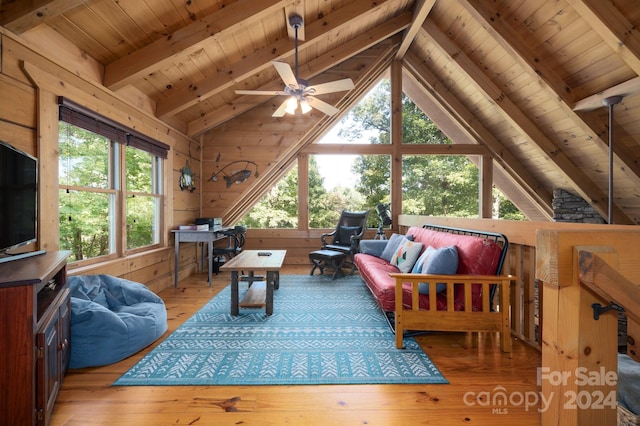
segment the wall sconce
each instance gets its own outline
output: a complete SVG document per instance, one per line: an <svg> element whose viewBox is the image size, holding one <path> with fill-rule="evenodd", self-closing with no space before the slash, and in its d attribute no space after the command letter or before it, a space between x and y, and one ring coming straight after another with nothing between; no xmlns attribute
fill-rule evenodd
<svg viewBox="0 0 640 426"><path fill-rule="evenodd" d="M258 166L255 162L246 160L237 160L229 163L213 174L212 175L209 180L212 181L218 181L218 177L221 173L223 178L226 182L226 187L229 188L233 184L239 184L247 180L251 176L252 172L257 179L258 175ZM237 169L230 172L226 172L226 169L233 165L239 163L244 163L244 169ZM253 173L248 166L252 165L255 167L255 171Z"/></svg>

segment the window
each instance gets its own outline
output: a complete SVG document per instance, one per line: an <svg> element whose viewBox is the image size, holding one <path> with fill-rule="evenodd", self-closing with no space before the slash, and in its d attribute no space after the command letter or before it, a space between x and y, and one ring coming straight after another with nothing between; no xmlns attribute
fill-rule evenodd
<svg viewBox="0 0 640 426"><path fill-rule="evenodd" d="M70 261L123 256L131 252L152 247L160 243L160 234L162 214L162 158L166 158L167 146L154 141L150 143L138 135L133 136L127 131L76 109L67 109L61 104L59 128L59 192L60 248L71 251Z"/></svg>
<svg viewBox="0 0 640 426"><path fill-rule="evenodd" d="M126 185L127 189L126 197L127 201L126 209L127 237L126 249L130 250L159 243L160 237L161 187L161 159L147 152L131 147L126 147L125 158Z"/></svg>
<svg viewBox="0 0 640 426"><path fill-rule="evenodd" d="M309 166L308 190L309 196L308 228L329 228L334 227L343 209L354 211L372 210L379 203L389 203L389 183L390 155L344 155L336 154L334 155L312 155L308 156ZM240 222L251 228L285 228L294 229L298 227L298 168L294 167L283 179L256 204ZM378 227L378 217L370 213L368 227Z"/></svg>

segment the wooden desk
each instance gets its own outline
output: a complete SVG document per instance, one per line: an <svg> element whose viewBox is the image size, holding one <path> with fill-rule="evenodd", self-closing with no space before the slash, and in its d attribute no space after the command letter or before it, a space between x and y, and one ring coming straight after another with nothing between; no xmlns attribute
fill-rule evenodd
<svg viewBox="0 0 640 426"><path fill-rule="evenodd" d="M238 275L239 271L248 271L251 277L255 271L266 271L266 298L265 302L267 315L273 314L273 291L279 287L279 272L281 268L286 254L286 250L245 250L221 266L220 270L231 271L231 315L235 316L239 315L239 300ZM270 252L271 256L258 256L259 252Z"/></svg>
<svg viewBox="0 0 640 426"><path fill-rule="evenodd" d="M179 259L180 245L181 242L186 242L207 243L208 247L208 283L210 287L212 282L213 260L213 242L226 238L222 233L226 229L219 229L217 230L200 231L192 230L172 230L175 237L175 264L174 287L178 286Z"/></svg>

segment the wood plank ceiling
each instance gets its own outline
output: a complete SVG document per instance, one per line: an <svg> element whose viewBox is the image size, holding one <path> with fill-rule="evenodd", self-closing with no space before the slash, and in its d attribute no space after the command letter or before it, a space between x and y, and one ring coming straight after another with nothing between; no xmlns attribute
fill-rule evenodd
<svg viewBox="0 0 640 426"><path fill-rule="evenodd" d="M561 188L582 196L606 219L608 215L609 171L609 110L601 101L612 94L625 96L613 109L615 136L612 167L615 185L612 208L615 223L640 223L640 103L640 47L640 11L635 0L235 0L148 0L126 1L102 0L43 0L31 2L3 2L0 6L0 24L63 63L71 64L70 48L76 49L98 72L86 76L129 98L135 95L158 118L196 138L245 112L272 100L263 97L235 95L237 89L282 90L281 81L270 61L278 59L293 64L294 48L286 17L297 11L305 20L299 58L301 77L318 81L334 80L341 63L365 54L373 46L393 40L395 59L403 64L404 90L429 114L446 116L440 125L455 142L486 145L496 161L497 181L523 206L527 203L536 204L537 218L550 216L553 190ZM356 81L358 93L362 92L370 81ZM338 104L348 109L357 98Z"/></svg>

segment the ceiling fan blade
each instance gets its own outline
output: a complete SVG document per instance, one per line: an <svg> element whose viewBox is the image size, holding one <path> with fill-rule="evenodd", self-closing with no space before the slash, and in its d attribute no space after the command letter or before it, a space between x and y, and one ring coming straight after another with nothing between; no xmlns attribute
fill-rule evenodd
<svg viewBox="0 0 640 426"><path fill-rule="evenodd" d="M271 91L251 90L236 90L235 93L241 95L267 95L271 96L280 95L285 95L286 93L282 91Z"/></svg>
<svg viewBox="0 0 640 426"><path fill-rule="evenodd" d="M294 88L298 88L298 83L291 67L288 63L277 61L271 61L278 73L285 84L285 86L289 86Z"/></svg>
<svg viewBox="0 0 640 426"><path fill-rule="evenodd" d="M313 85L308 88L310 92L316 95L335 92L352 90L355 87L353 81L348 78L347 79L339 80L316 85Z"/></svg>
<svg viewBox="0 0 640 426"><path fill-rule="evenodd" d="M312 96L306 96L305 98L310 106L330 116L334 115L335 113L339 112L339 109L319 99Z"/></svg>
<svg viewBox="0 0 640 426"><path fill-rule="evenodd" d="M285 99L285 100L276 110L272 115L272 117L280 117L285 116L288 99Z"/></svg>

